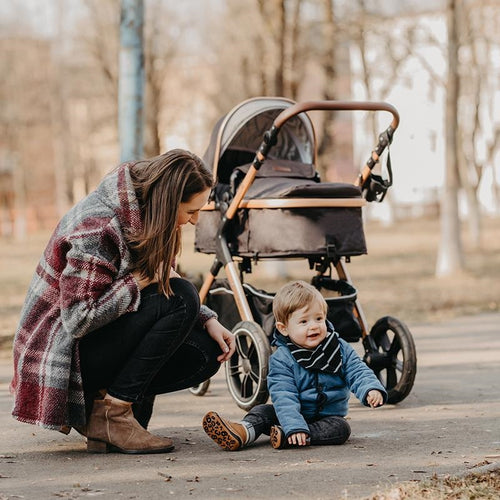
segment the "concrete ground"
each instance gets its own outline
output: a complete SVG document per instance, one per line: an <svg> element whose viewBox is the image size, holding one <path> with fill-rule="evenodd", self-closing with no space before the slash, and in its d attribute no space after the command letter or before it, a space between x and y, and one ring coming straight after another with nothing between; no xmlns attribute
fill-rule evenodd
<svg viewBox="0 0 500 500"><path fill-rule="evenodd" d="M352 434L346 445L287 450L273 450L264 436L253 446L240 452L223 452L203 432L200 423L205 411L215 410L230 418L239 419L244 414L229 397L222 370L212 381L209 394L198 398L186 391L159 397L150 427L152 431L173 437L177 448L172 454L132 456L117 454L99 455L87 454L84 439L74 432L68 436L17 422L10 417L11 397L7 390L11 374L11 361L6 355L0 361L0 500L19 498L41 500L45 499L99 497L104 499L223 498L295 498L361 499L403 481L413 481L445 474L460 475L500 461L500 313L461 318L437 324L410 325L417 347L418 371L414 389L402 403L373 410L363 407L353 398L349 416Z"/></svg>

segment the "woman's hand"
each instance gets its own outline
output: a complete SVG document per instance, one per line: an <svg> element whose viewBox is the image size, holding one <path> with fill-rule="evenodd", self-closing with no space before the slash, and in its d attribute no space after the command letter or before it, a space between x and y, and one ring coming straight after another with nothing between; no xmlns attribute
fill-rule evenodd
<svg viewBox="0 0 500 500"><path fill-rule="evenodd" d="M205 328L212 339L216 341L222 350L222 354L217 357L217 360L221 363L230 359L235 350L235 338L233 334L214 318L210 318L205 324Z"/></svg>

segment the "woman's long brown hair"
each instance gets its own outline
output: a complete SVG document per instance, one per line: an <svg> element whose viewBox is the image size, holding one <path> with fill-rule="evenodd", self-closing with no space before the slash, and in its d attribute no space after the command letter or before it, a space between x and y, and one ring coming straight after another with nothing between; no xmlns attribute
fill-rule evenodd
<svg viewBox="0 0 500 500"><path fill-rule="evenodd" d="M176 225L180 203L189 201L192 196L212 187L213 183L212 175L199 157L185 150L175 149L153 158L139 161L130 166L130 173L139 204L142 220L142 230L127 237L135 257L135 267L143 277L153 280L158 277L159 288L167 297L173 293L169 283L170 268L181 247L181 231Z"/></svg>

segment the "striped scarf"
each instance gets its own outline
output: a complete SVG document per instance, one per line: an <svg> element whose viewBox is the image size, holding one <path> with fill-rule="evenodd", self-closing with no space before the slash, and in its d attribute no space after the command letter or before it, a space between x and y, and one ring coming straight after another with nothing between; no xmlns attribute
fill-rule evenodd
<svg viewBox="0 0 500 500"><path fill-rule="evenodd" d="M286 342L294 358L298 364L307 369L322 371L333 374L339 373L342 363L338 333L334 331L328 331L325 339L313 350L300 347L295 344L287 338Z"/></svg>

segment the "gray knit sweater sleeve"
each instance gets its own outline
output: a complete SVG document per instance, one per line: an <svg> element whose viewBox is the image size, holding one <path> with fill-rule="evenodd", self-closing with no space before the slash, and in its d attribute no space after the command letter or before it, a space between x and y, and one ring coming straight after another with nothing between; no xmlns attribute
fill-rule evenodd
<svg viewBox="0 0 500 500"><path fill-rule="evenodd" d="M214 318L218 320L218 317L217 313L206 306L205 305L201 305L199 315L199 322L202 327L204 327L206 322L210 319Z"/></svg>

